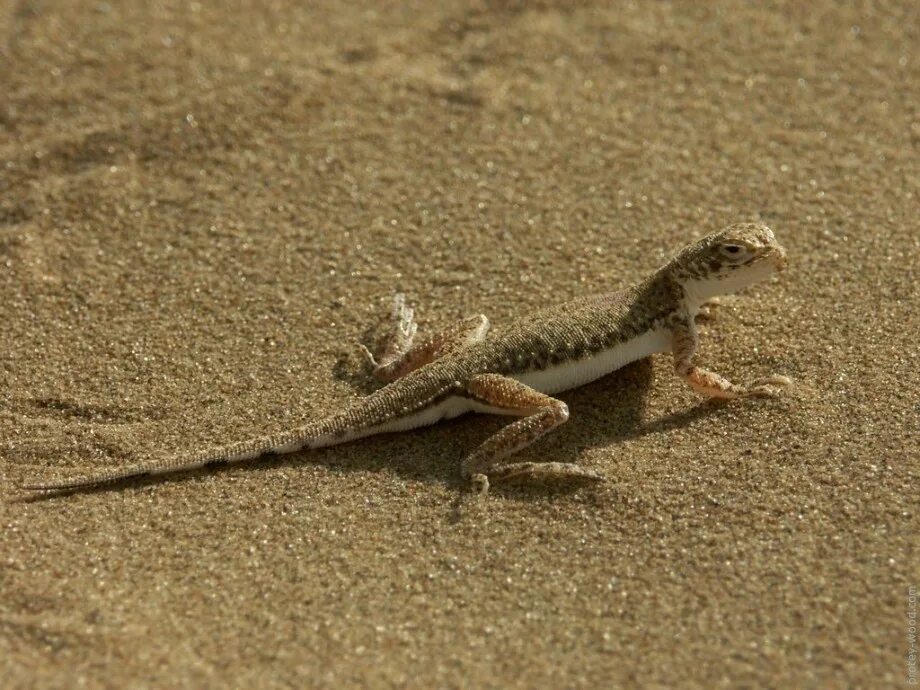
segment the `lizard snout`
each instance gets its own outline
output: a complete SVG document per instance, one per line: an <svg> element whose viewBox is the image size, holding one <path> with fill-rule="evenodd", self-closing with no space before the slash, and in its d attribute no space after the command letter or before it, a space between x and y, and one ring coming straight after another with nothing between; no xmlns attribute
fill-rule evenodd
<svg viewBox="0 0 920 690"><path fill-rule="evenodd" d="M773 259L777 271L782 271L787 267L788 263L787 255L786 251L783 247L776 245L774 250Z"/></svg>

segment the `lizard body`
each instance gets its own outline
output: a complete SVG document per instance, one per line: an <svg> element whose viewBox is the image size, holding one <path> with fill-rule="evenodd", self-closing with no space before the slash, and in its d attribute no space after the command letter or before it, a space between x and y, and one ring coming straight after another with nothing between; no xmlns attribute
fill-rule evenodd
<svg viewBox="0 0 920 690"><path fill-rule="evenodd" d="M519 418L499 431L463 460L461 472L483 493L492 481L518 477L571 477L601 479L597 473L569 462L505 462L511 456L568 419L568 406L551 395L585 384L643 357L670 350L674 353L675 369L697 392L710 397L734 398L773 394L791 382L784 376L773 376L742 387L694 364L697 336L695 317L706 301L762 280L785 265L785 252L766 225L751 223L734 225L691 244L637 286L618 292L575 300L525 315L497 334L488 334L489 322L482 314L416 341L416 325L401 296L397 296L395 309L396 331L379 362L365 349L377 377L389 384L332 415L276 435L244 441L215 450L85 477L25 486L28 490L53 491L90 487L135 477L156 475L253 459L262 456L339 444L375 434L407 430L472 412L508 415Z"/></svg>

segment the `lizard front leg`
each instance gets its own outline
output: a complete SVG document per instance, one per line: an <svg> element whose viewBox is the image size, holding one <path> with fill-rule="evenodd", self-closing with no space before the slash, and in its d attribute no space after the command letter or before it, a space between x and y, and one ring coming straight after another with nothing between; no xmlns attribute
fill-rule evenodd
<svg viewBox="0 0 920 690"><path fill-rule="evenodd" d="M565 403L535 390L514 379L497 374L483 374L472 377L466 385L468 395L475 400L496 409L497 413L514 415L522 417L489 438L463 461L462 474L482 495L488 491L490 477L494 480L505 480L517 477L540 478L583 478L597 480L603 478L595 472L572 463L549 462L545 463L523 462L501 464L503 460L533 443L568 419L568 409Z"/></svg>
<svg viewBox="0 0 920 690"><path fill-rule="evenodd" d="M693 389L704 396L728 399L744 397L770 396L775 395L783 388L791 384L792 380L785 376L776 375L759 379L747 386L738 385L709 370L696 366L693 362L698 344L697 328L691 319L675 321L672 325L672 348L676 373L685 379Z"/></svg>
<svg viewBox="0 0 920 690"><path fill-rule="evenodd" d="M374 376L379 380L389 383L432 361L441 357L453 350L483 340L489 328L489 321L483 314L465 319L433 334L423 336L416 343L417 325L414 320L414 311L406 306L404 294L399 293L394 298L393 318L396 322L395 332L391 336L383 353L378 361L365 346L360 345L365 356L371 365Z"/></svg>

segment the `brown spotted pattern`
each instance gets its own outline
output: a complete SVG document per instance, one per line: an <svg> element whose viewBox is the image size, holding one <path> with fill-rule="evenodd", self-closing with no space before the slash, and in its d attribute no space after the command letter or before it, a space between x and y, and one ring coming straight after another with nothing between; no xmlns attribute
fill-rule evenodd
<svg viewBox="0 0 920 690"><path fill-rule="evenodd" d="M386 424L418 414L457 397L523 417L484 442L463 462L462 472L482 489L488 487L488 478L575 476L597 478L596 474L568 463L500 463L568 419L568 411L564 404L509 377L593 356L660 327L672 331L676 370L698 393L719 398L774 394L790 380L776 375L743 388L693 363L697 342L693 313L688 305L688 281L736 275L758 262L771 261L778 269L785 261L785 253L766 226L752 223L730 226L688 246L646 280L625 291L579 299L524 316L496 333L486 336L488 322L480 315L414 343L415 327L411 311L398 298L394 312L398 330L379 363L368 353L378 376L393 382L338 412L290 431L225 446L219 449L78 479L30 485L29 490L57 490L93 486L135 477L203 467L342 442L371 433L389 430Z"/></svg>

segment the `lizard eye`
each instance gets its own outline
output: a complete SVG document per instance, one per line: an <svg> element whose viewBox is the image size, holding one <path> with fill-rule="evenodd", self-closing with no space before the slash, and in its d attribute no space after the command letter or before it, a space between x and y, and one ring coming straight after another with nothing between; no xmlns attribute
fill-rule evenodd
<svg viewBox="0 0 920 690"><path fill-rule="evenodd" d="M730 259L736 260L744 258L749 253L745 246L737 244L724 244L719 248L722 254Z"/></svg>

